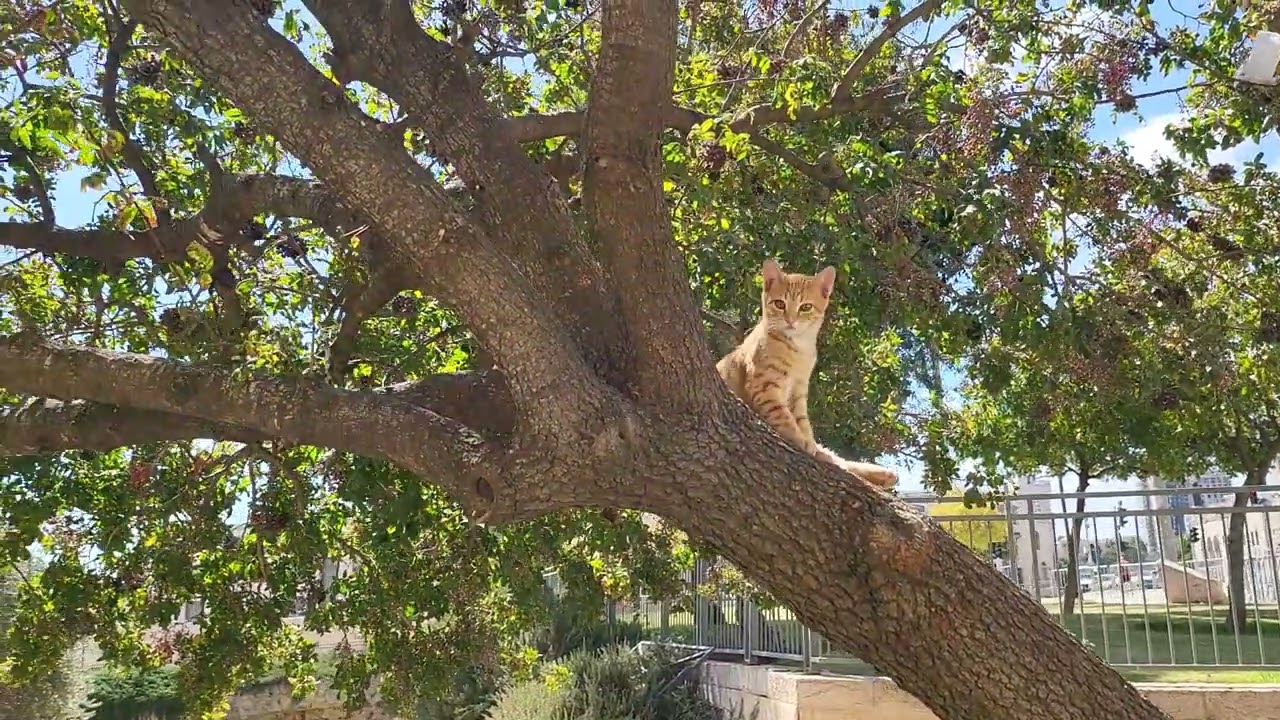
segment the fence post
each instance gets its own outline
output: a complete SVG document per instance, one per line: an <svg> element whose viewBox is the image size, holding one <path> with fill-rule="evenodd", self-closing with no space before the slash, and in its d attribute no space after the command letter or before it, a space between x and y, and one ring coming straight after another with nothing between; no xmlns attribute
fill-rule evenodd
<svg viewBox="0 0 1280 720"><path fill-rule="evenodd" d="M802 665L805 671L810 671L812 668L812 641L812 631L806 626L802 626L803 628L801 635L802 655Z"/></svg>
<svg viewBox="0 0 1280 720"><path fill-rule="evenodd" d="M667 639L670 635L670 605L668 599L662 599L659 606L660 612L660 636Z"/></svg>
<svg viewBox="0 0 1280 720"><path fill-rule="evenodd" d="M750 664L752 661L755 642L756 614L756 608L750 597L743 595L738 605L739 622L743 629L743 650L744 662Z"/></svg>

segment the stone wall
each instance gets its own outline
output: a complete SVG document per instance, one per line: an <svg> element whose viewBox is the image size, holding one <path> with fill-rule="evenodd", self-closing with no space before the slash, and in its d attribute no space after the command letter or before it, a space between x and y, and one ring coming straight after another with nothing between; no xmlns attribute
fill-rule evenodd
<svg viewBox="0 0 1280 720"><path fill-rule="evenodd" d="M384 710L379 705L373 704L349 714L337 693L322 686L313 694L300 700L293 700L288 682L281 682L238 694L232 698L227 720L396 720L395 716Z"/></svg>
<svg viewBox="0 0 1280 720"><path fill-rule="evenodd" d="M702 680L708 697L721 708L742 713L745 720L937 720L936 716L913 696L900 689L888 678L817 675L762 666L750 666L712 661L704 666ZM1140 691L1175 720L1280 720L1280 685L1160 684L1137 684Z"/></svg>

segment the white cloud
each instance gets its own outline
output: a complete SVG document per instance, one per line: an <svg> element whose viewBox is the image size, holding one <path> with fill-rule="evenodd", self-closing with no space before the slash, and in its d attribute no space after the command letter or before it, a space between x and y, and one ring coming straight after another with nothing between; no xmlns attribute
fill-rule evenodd
<svg viewBox="0 0 1280 720"><path fill-rule="evenodd" d="M1149 167L1154 165L1160 158L1179 159L1179 155L1173 144L1164 134L1165 127L1183 122L1187 115L1182 112L1174 112L1154 116L1144 124L1122 135L1120 139L1128 145L1135 160ZM1225 150L1213 150L1208 153L1208 159L1211 164L1224 163L1240 166L1264 149L1257 143L1249 141Z"/></svg>

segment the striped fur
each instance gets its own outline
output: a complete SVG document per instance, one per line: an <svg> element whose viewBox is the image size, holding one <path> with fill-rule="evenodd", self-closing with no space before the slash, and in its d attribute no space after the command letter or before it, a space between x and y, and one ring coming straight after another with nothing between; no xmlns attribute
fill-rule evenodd
<svg viewBox="0 0 1280 720"><path fill-rule="evenodd" d="M815 275L784 273L775 260L771 258L763 263L762 317L741 344L717 363L717 370L733 392L787 440L819 459L836 465L876 485L888 488L898 482L895 471L873 464L845 460L816 442L808 416L807 399L810 378L817 359L817 340L834 286L835 268L828 266Z"/></svg>

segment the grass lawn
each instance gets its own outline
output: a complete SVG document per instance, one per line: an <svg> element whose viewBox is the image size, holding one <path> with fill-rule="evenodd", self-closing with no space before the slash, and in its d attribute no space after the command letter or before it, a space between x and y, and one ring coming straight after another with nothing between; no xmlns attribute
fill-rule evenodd
<svg viewBox="0 0 1280 720"><path fill-rule="evenodd" d="M1229 627L1224 606L1157 607L1130 604L1122 614L1120 607L1085 604L1073 615L1063 617L1055 606L1047 608L1076 638L1134 682L1280 683L1280 670L1256 667L1270 665L1280 668L1280 615L1275 607L1250 609L1248 623L1238 635ZM691 612L673 612L668 615L666 638L680 642L717 646L723 648L742 648L743 629L736 616L736 603L720 603L724 624L708 628L697 638ZM767 649L797 655L802 652L803 627L785 610L769 611ZM816 658L815 668L837 673L866 674L875 669L815 638L811 653ZM658 612L647 608L634 617L656 634L661 624ZM631 619L632 615L620 615L619 619ZM759 639L752 646L761 648Z"/></svg>

